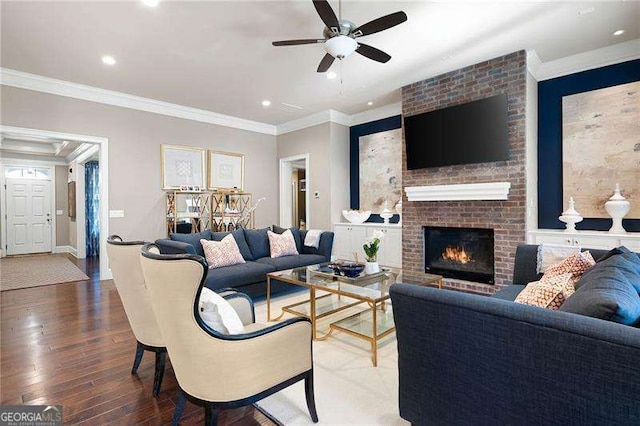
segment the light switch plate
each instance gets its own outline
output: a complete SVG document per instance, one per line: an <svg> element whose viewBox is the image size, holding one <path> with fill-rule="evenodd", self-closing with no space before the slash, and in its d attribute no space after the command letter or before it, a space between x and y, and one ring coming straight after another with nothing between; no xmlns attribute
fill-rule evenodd
<svg viewBox="0 0 640 426"><path fill-rule="evenodd" d="M58 216L62 216L64 214L63 210L59 209L61 210L56 210L56 215Z"/></svg>
<svg viewBox="0 0 640 426"><path fill-rule="evenodd" d="M124 210L110 210L109 213L109 217L112 218L120 218L124 217Z"/></svg>

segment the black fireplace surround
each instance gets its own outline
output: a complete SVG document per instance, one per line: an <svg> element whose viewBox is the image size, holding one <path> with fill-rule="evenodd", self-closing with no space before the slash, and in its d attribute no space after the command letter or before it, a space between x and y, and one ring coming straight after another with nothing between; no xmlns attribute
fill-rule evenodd
<svg viewBox="0 0 640 426"><path fill-rule="evenodd" d="M424 248L425 272L463 280L494 285L494 229L441 227L424 226Z"/></svg>

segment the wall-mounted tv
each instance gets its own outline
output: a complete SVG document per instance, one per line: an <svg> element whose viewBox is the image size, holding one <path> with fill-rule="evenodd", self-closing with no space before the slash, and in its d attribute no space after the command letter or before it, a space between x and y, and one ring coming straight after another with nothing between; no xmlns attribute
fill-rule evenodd
<svg viewBox="0 0 640 426"><path fill-rule="evenodd" d="M496 96L416 115L404 117L404 126L406 149L407 169L411 170L434 167L509 160L509 143L507 109L507 97L505 93Z"/></svg>

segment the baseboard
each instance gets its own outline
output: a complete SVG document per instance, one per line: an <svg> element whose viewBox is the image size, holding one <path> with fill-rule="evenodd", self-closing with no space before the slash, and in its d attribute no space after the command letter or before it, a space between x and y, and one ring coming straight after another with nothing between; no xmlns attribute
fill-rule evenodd
<svg viewBox="0 0 640 426"><path fill-rule="evenodd" d="M56 246L54 249L54 253L69 253L73 255L73 256L77 258L78 252L77 254L77 249L71 246L67 245L65 246Z"/></svg>

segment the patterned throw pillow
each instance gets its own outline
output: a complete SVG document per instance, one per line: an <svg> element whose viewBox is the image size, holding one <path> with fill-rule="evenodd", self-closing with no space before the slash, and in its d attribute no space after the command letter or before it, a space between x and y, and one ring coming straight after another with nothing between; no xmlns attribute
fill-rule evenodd
<svg viewBox="0 0 640 426"><path fill-rule="evenodd" d="M270 247L270 254L271 258L275 258L292 255L298 255L299 253L297 249L294 237L291 230L287 230L281 234L277 234L271 231L266 232L268 236Z"/></svg>
<svg viewBox="0 0 640 426"><path fill-rule="evenodd" d="M568 273L571 274L570 284L567 288L567 293L564 294L565 299L572 295L575 291L575 284L578 282L582 275L596 263L589 251L575 253L564 260L549 267L545 272L542 279L563 275Z"/></svg>
<svg viewBox="0 0 640 426"><path fill-rule="evenodd" d="M199 240L202 245L209 268L211 269L238 264L245 263L245 261L241 254L235 239L230 233L220 241L212 241L203 239Z"/></svg>
<svg viewBox="0 0 640 426"><path fill-rule="evenodd" d="M550 277L545 279L544 277L539 281L529 283L521 293L516 297L515 302L517 303L545 308L557 311L566 299L565 294L569 286L574 287L570 282L572 276L571 272L566 274Z"/></svg>

